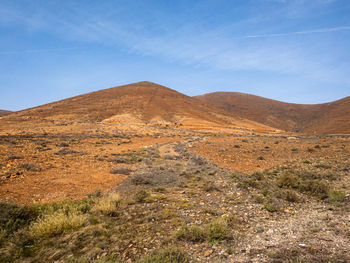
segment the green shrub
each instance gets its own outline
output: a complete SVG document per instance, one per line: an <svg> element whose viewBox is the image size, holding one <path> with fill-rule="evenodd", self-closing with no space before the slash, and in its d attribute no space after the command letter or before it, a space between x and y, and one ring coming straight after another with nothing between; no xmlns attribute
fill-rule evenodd
<svg viewBox="0 0 350 263"><path fill-rule="evenodd" d="M298 187L301 191L310 193L310 194L318 196L322 198L323 199L328 197L328 191L329 189L327 185L323 182L319 180L306 180L302 182Z"/></svg>
<svg viewBox="0 0 350 263"><path fill-rule="evenodd" d="M251 177L251 178L256 180L259 181L263 180L264 179L264 175L260 172L256 172L252 174Z"/></svg>
<svg viewBox="0 0 350 263"><path fill-rule="evenodd" d="M88 213L91 209L91 204L87 202L82 202L79 206L78 204L77 210L85 214L86 213Z"/></svg>
<svg viewBox="0 0 350 263"><path fill-rule="evenodd" d="M252 194L252 196L254 200L256 203L260 203L260 204L264 202L264 196L261 194Z"/></svg>
<svg viewBox="0 0 350 263"><path fill-rule="evenodd" d="M346 194L345 192L337 190L333 190L329 191L329 201L333 203L336 202L343 202L345 200Z"/></svg>
<svg viewBox="0 0 350 263"><path fill-rule="evenodd" d="M285 200L289 202L297 202L301 199L299 197L295 192L295 191L288 189L284 189L282 190L277 192L276 195L277 197Z"/></svg>
<svg viewBox="0 0 350 263"><path fill-rule="evenodd" d="M240 182L237 185L238 188L244 189L248 189L249 187L258 188L258 182L253 179L253 180L249 178L250 179L244 179Z"/></svg>
<svg viewBox="0 0 350 263"><path fill-rule="evenodd" d="M243 176L240 172L236 171L230 174L228 174L229 177L235 180L240 180L242 177Z"/></svg>
<svg viewBox="0 0 350 263"><path fill-rule="evenodd" d="M271 196L273 192L272 189L271 189L267 187L266 187L262 189L261 192L263 196L267 197Z"/></svg>
<svg viewBox="0 0 350 263"><path fill-rule="evenodd" d="M214 184L216 183L209 181L205 182L203 185L203 189L205 192L220 191L220 190L217 185Z"/></svg>
<svg viewBox="0 0 350 263"><path fill-rule="evenodd" d="M205 230L200 227L196 226L190 226L184 225L176 232L175 233L175 238L179 240L182 240L194 242L202 242L206 240L207 236L207 234Z"/></svg>
<svg viewBox="0 0 350 263"><path fill-rule="evenodd" d="M328 180L334 181L338 179L339 177L339 175L331 173L327 174L326 173L323 177Z"/></svg>
<svg viewBox="0 0 350 263"><path fill-rule="evenodd" d="M28 226L31 221L35 220L38 216L38 212L34 209L30 207L24 206L19 206L15 204L1 202L0 205L0 230L6 231L7 235L8 234L12 233L23 227Z"/></svg>
<svg viewBox="0 0 350 263"><path fill-rule="evenodd" d="M162 193L166 193L167 191L167 189L161 186L157 187L154 187L153 190L155 192Z"/></svg>
<svg viewBox="0 0 350 263"><path fill-rule="evenodd" d="M137 173L133 175L130 178L131 183L135 185L152 185L153 183L152 177L148 174L143 174Z"/></svg>
<svg viewBox="0 0 350 263"><path fill-rule="evenodd" d="M85 213L89 212L94 201L92 198L87 198L79 201L67 200L63 201L49 204L35 204L33 207L34 210L38 211L39 214L51 214L60 211L68 214L69 213L75 213L79 212Z"/></svg>
<svg viewBox="0 0 350 263"><path fill-rule="evenodd" d="M277 179L277 185L281 188L297 188L299 184L299 180L298 176L294 175L290 173L280 175Z"/></svg>
<svg viewBox="0 0 350 263"><path fill-rule="evenodd" d="M144 190L140 190L136 192L134 198L135 196L135 201L138 202L144 202L147 197L149 197L150 194L146 191Z"/></svg>
<svg viewBox="0 0 350 263"><path fill-rule="evenodd" d="M225 221L221 220L217 220L209 224L208 229L208 235L210 240L213 241L218 240L222 240L228 238L228 233L227 224Z"/></svg>
<svg viewBox="0 0 350 263"><path fill-rule="evenodd" d="M265 202L264 203L264 208L269 212L278 212L280 210L280 206L278 200L272 199L269 200Z"/></svg>
<svg viewBox="0 0 350 263"><path fill-rule="evenodd" d="M239 182L237 185L240 188L247 189L248 187L259 188L263 187L266 183L266 181L264 175L260 172L256 172L248 176Z"/></svg>
<svg viewBox="0 0 350 263"><path fill-rule="evenodd" d="M189 256L182 249L175 247L171 247L163 249L162 249L151 254L151 255L142 258L137 262L142 263L186 263L190 262Z"/></svg>

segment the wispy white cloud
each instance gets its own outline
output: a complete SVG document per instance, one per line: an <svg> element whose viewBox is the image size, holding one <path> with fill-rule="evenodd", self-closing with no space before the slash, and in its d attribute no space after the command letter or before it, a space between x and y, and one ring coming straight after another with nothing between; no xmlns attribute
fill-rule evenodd
<svg viewBox="0 0 350 263"><path fill-rule="evenodd" d="M0 50L0 55L9 55L18 54L35 53L53 52L67 51L74 50L80 50L83 48L79 47L72 47L70 48L61 48L43 49L35 49L19 50L1 51Z"/></svg>
<svg viewBox="0 0 350 263"><path fill-rule="evenodd" d="M265 34L251 35L236 37L236 39L251 38L264 38L277 37L281 37L297 35L303 35L319 33L324 33L340 31L346 31L350 30L350 26L338 26L340 27L335 27L325 28L310 30L300 31L285 33Z"/></svg>
<svg viewBox="0 0 350 263"><path fill-rule="evenodd" d="M82 42L90 42L108 46L122 46L130 52L145 56L159 57L165 60L195 66L204 66L219 70L229 70L233 71L248 70L267 71L281 73L299 74L313 78L336 79L344 75L344 69L335 69L329 66L327 61L323 62L316 56L308 52L310 47L301 46L289 42L285 37L302 35L321 34L350 30L350 26L342 26L278 33L242 35L242 30L237 30L241 35L236 36L231 32L241 28L244 21L235 21L224 27L202 30L198 30L199 26L191 27L184 25L168 29L163 23L156 34L149 33L136 18L134 22L126 22L116 16L103 16L95 13L93 7L87 8L83 11L73 7L62 13L55 13L49 10L30 16L26 15L25 11L2 7L3 20L8 20L15 18L17 24L22 21L22 25L31 27L31 30L42 30L59 36L66 39ZM42 49L7 51L0 52L0 54L10 54L44 52L57 52L70 49ZM253 18L244 20L251 20L257 23ZM304 1L291 1L295 3Z"/></svg>

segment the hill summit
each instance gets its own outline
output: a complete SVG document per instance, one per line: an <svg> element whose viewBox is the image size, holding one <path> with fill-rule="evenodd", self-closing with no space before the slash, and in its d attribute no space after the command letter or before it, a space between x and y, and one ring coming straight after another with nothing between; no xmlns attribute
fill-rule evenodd
<svg viewBox="0 0 350 263"><path fill-rule="evenodd" d="M22 117L29 117L87 121L95 121L111 123L168 123L203 124L208 123L225 124L229 124L241 127L246 127L253 128L258 127L267 129L267 126L263 125L237 117L233 117L229 112L207 105L196 99L185 95L161 85L146 81L106 89L85 94L55 102L22 111L15 114L15 116Z"/></svg>

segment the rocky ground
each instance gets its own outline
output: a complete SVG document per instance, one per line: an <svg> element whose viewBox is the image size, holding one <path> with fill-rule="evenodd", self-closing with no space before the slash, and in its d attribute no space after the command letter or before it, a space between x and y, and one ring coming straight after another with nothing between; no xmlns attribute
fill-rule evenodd
<svg viewBox="0 0 350 263"><path fill-rule="evenodd" d="M350 176L350 146L348 137L304 136L297 135L257 133L250 131L236 131L212 129L199 130L167 127L116 130L116 126L109 126L103 129L90 124L74 124L85 127L86 132L75 133L76 129L69 125L55 134L57 122L44 131L28 133L3 129L0 139L2 176L0 187L2 202L0 208L0 261L7 262L349 262L350 248ZM29 206L22 207L11 203L10 199ZM30 201L41 201L34 204Z"/></svg>

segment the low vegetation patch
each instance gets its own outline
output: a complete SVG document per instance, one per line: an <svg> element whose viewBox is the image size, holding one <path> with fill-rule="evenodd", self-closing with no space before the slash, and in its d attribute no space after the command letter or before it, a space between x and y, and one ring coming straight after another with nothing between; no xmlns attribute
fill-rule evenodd
<svg viewBox="0 0 350 263"><path fill-rule="evenodd" d="M76 151L71 149L63 148L59 150L54 154L58 155L62 155L75 154L79 152Z"/></svg>
<svg viewBox="0 0 350 263"><path fill-rule="evenodd" d="M35 208L31 208L26 206L19 206L15 204L11 203L0 203L0 228L2 235L6 235L14 233L15 231L28 225L34 220L38 217L38 212Z"/></svg>
<svg viewBox="0 0 350 263"><path fill-rule="evenodd" d="M342 202L345 201L346 195L346 193L342 191L338 190L331 190L329 193L329 201L332 203L338 202Z"/></svg>
<svg viewBox="0 0 350 263"><path fill-rule="evenodd" d="M210 240L210 241L223 240L228 238L229 237L228 233L228 229L227 224L224 220L215 220L207 226L208 236Z"/></svg>
<svg viewBox="0 0 350 263"><path fill-rule="evenodd" d="M121 168L114 168L109 172L112 174L118 174L129 175L133 170L129 168L123 167L119 167Z"/></svg>
<svg viewBox="0 0 350 263"><path fill-rule="evenodd" d="M37 171L40 169L33 163L25 163L18 165L17 168L22 169L29 171Z"/></svg>
<svg viewBox="0 0 350 263"><path fill-rule="evenodd" d="M35 239L46 238L61 234L73 229L76 229L84 225L86 221L86 216L79 214L75 214L69 213L67 214L62 211L44 216L38 220L32 223L29 227L29 235Z"/></svg>
<svg viewBox="0 0 350 263"><path fill-rule="evenodd" d="M215 183L211 181L208 181L203 184L203 189L205 192L220 191L220 189Z"/></svg>
<svg viewBox="0 0 350 263"><path fill-rule="evenodd" d="M136 192L134 198L135 196L135 201L138 202L145 202L146 198L150 196L150 195L147 191L142 189L143 190L139 190Z"/></svg>
<svg viewBox="0 0 350 263"><path fill-rule="evenodd" d="M268 200L264 202L264 207L268 212L272 212L271 213L280 211L281 207L281 206L278 201L279 200L273 199L275 198L272 198L268 199Z"/></svg>
<svg viewBox="0 0 350 263"><path fill-rule="evenodd" d="M232 178L238 182L237 186L243 189L256 188L260 193L259 195L255 194L255 199L257 203L263 203L265 209L271 212L275 212L280 211L281 205L275 205L279 203L273 200L281 199L290 203L295 202L300 202L306 199L302 196L314 197L323 200L327 200L331 202L344 202L346 194L344 192L336 190L331 187L330 182L335 180L339 177L332 173L318 173L314 171L286 168L282 167L273 171L256 172L249 175L244 175L236 173Z"/></svg>
<svg viewBox="0 0 350 263"><path fill-rule="evenodd" d="M174 235L176 239L181 240L193 242L202 242L206 240L208 236L207 231L204 229L198 226L191 226L183 225L177 232L176 231Z"/></svg>
<svg viewBox="0 0 350 263"><path fill-rule="evenodd" d="M121 200L120 195L117 193L113 193L110 193L97 200L94 206L93 205L92 211L95 212L101 213L105 215L112 216L116 216L118 213L118 208L120 204Z"/></svg>
<svg viewBox="0 0 350 263"><path fill-rule="evenodd" d="M175 232L174 237L179 240L189 241L194 243L199 242L203 242L207 240L210 241L216 241L221 240L228 239L229 237L227 222L223 219L215 220L209 224L202 227L198 226L190 226L186 225L182 226L179 230Z"/></svg>
<svg viewBox="0 0 350 263"><path fill-rule="evenodd" d="M276 251L269 254L270 260L269 262L276 263L289 262L298 263L315 262L313 263L320 262L324 263L329 262L348 262L349 256L340 253L340 254L333 255L326 248L320 249L322 248L316 249L311 247L307 247L303 249L297 248L284 248Z"/></svg>
<svg viewBox="0 0 350 263"><path fill-rule="evenodd" d="M142 258L137 262L140 263L185 263L190 262L190 259L187 253L182 250L181 248L175 247L169 247L154 252L150 255Z"/></svg>

